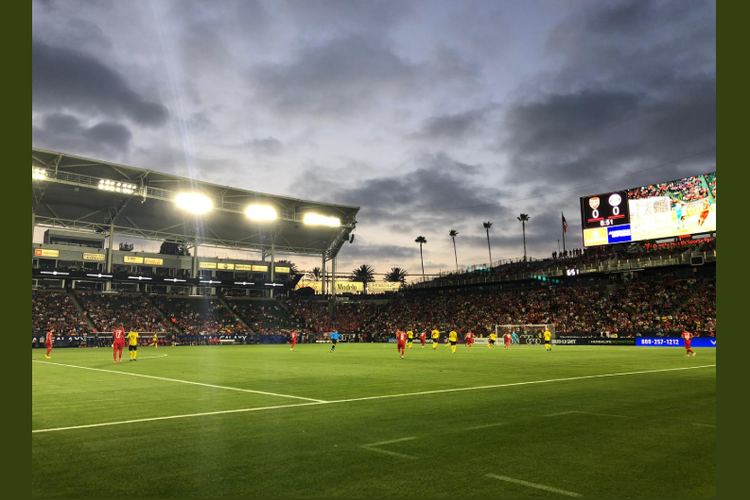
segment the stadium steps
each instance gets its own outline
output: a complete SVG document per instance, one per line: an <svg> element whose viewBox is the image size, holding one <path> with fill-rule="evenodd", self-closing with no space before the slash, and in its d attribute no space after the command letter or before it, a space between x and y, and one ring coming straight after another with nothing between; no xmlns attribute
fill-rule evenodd
<svg viewBox="0 0 750 500"><path fill-rule="evenodd" d="M218 296L219 301L227 310L231 312L238 322L239 322L243 325L254 335L256 334L255 330L239 315L235 311L228 303L223 296Z"/></svg>
<svg viewBox="0 0 750 500"><path fill-rule="evenodd" d="M92 332L97 330L97 328L85 310L75 294L72 290L66 290L66 293L72 302L75 306L79 313L84 319Z"/></svg>

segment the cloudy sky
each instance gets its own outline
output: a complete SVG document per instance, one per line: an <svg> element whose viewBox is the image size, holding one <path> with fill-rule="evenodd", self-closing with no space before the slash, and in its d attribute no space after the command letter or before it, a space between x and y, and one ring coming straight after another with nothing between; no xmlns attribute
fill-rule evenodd
<svg viewBox="0 0 750 500"><path fill-rule="evenodd" d="M710 1L557 1L361 0L231 1L152 0L147 2L49 0L33 2L32 71L32 145L243 188L306 199L361 206L355 243L343 247L338 260L342 271L366 262L382 273L396 265L421 274L417 236L424 235L426 272L455 269L450 229L456 229L459 265L488 262L487 242L482 222L490 220L493 260L523 256L520 212L531 215L526 228L528 255L543 259L559 248L562 211L568 221L567 248L581 247L579 197L612 189L628 188L715 170L716 122L716 4ZM319 261L292 258L306 269Z"/></svg>

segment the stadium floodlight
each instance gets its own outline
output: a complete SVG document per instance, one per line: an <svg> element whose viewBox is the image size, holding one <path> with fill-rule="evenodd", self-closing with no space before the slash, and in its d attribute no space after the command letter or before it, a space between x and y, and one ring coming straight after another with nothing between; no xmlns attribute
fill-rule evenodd
<svg viewBox="0 0 750 500"><path fill-rule="evenodd" d="M209 197L197 192L186 192L178 194L175 200L178 207L192 212L196 214L203 214L209 212L213 207L213 203Z"/></svg>
<svg viewBox="0 0 750 500"><path fill-rule="evenodd" d="M249 205L245 211L246 216L251 219L255 221L266 221L275 220L277 217L277 213L275 209L271 206L259 205Z"/></svg>
<svg viewBox="0 0 750 500"><path fill-rule="evenodd" d="M35 180L46 180L47 178L46 170L44 169L32 167L32 179Z"/></svg>
<svg viewBox="0 0 750 500"><path fill-rule="evenodd" d="M137 187L135 184L120 181L116 181L108 179L100 179L98 186L99 189L102 190L121 193L128 194L132 194L136 191Z"/></svg>
<svg viewBox="0 0 750 500"><path fill-rule="evenodd" d="M311 225L321 225L331 227L339 227L341 223L340 219L336 217L332 217L324 216L319 214L311 213L306 213L303 219L304 224Z"/></svg>

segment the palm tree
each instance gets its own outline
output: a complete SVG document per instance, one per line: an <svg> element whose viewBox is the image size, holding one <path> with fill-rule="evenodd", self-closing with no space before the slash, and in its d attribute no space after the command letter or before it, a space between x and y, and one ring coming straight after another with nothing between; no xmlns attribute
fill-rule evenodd
<svg viewBox="0 0 750 500"><path fill-rule="evenodd" d="M449 236L451 237L453 241L454 250L454 254L456 265L456 269L458 273L457 253L456 248L455 237L459 234L458 231L451 229L449 232Z"/></svg>
<svg viewBox="0 0 750 500"><path fill-rule="evenodd" d="M364 287L364 293L367 293L367 283L375 281L374 276L374 270L370 265L364 264L359 267L353 270L350 277L350 281L357 282L362 282Z"/></svg>
<svg viewBox="0 0 750 500"><path fill-rule="evenodd" d="M519 217L516 218L521 222L522 222L523 227L523 231L524 253L524 263L527 259L526 245L525 236L525 223L529 221L530 221L530 217L528 214L522 213L521 213Z"/></svg>
<svg viewBox="0 0 750 500"><path fill-rule="evenodd" d="M394 267L385 275L384 281L389 282L399 282L405 284L408 274L406 270L402 268L398 267Z"/></svg>
<svg viewBox="0 0 750 500"><path fill-rule="evenodd" d="M320 281L322 278L322 272L320 267L314 267L312 270L307 273L307 278L313 281Z"/></svg>
<svg viewBox="0 0 750 500"><path fill-rule="evenodd" d="M427 243L426 237L422 236L418 236L415 240L416 243L419 243L420 247L420 254L422 267L423 283L425 280L424 266L422 245Z"/></svg>
<svg viewBox="0 0 750 500"><path fill-rule="evenodd" d="M490 261L489 266L491 269L492 265L491 248L490 244L489 231L489 230L492 226L492 222L487 221L483 223L484 228L486 229L488 245L489 255Z"/></svg>

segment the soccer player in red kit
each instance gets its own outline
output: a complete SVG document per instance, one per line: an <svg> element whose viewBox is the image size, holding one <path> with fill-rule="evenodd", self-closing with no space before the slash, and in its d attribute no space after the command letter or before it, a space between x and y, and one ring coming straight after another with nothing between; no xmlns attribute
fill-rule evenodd
<svg viewBox="0 0 750 500"><path fill-rule="evenodd" d="M471 348L474 342L474 334L470 331L465 334L465 342L468 349L472 349Z"/></svg>
<svg viewBox="0 0 750 500"><path fill-rule="evenodd" d="M290 335L291 337L291 346L290 351L293 351L297 341L297 333L296 331L292 331Z"/></svg>
<svg viewBox="0 0 750 500"><path fill-rule="evenodd" d="M45 356L48 360L49 359L51 358L50 354L53 347L55 329L53 328L48 332L47 332L45 341L45 345L47 349Z"/></svg>
<svg viewBox="0 0 750 500"><path fill-rule="evenodd" d="M114 363L121 362L122 354L123 349L125 344L125 332L121 325L120 327L113 330L113 355ZM119 358L117 357L119 352Z"/></svg>
<svg viewBox="0 0 750 500"><path fill-rule="evenodd" d="M397 331L396 335L398 352L400 353L402 360L404 358L407 336L406 332L402 331Z"/></svg>
<svg viewBox="0 0 750 500"><path fill-rule="evenodd" d="M693 357L696 353L691 349L691 339L693 338L693 334L691 332L687 331L683 331L681 335L681 336L684 340L684 344L686 349L686 357L691 355L692 353Z"/></svg>
<svg viewBox="0 0 750 500"><path fill-rule="evenodd" d="M508 349L510 344L512 340L512 336L510 333L506 333L504 336L505 345L505 349Z"/></svg>
<svg viewBox="0 0 750 500"><path fill-rule="evenodd" d="M425 347L426 339L426 332L422 331L420 335L421 344L423 349Z"/></svg>

